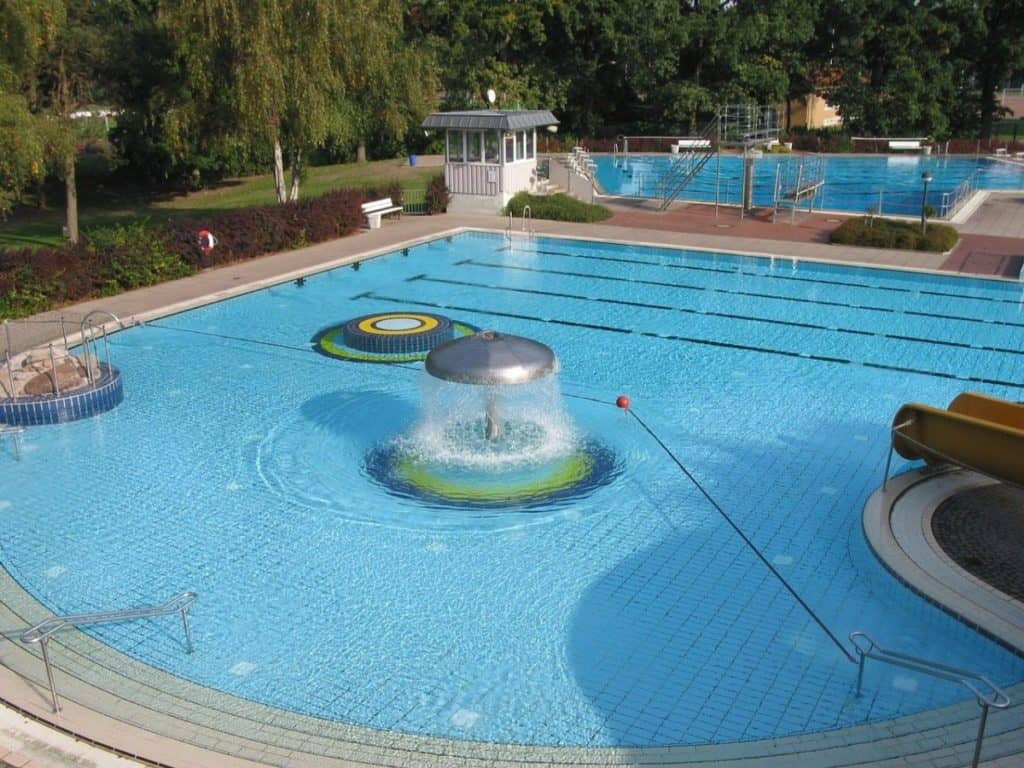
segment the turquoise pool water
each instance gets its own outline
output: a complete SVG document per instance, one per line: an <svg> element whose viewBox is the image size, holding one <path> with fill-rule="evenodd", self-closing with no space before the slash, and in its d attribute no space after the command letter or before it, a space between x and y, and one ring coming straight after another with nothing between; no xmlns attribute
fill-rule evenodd
<svg viewBox="0 0 1024 768"><path fill-rule="evenodd" d="M1004 686L1024 679L1024 662L901 587L869 553L860 528L861 505L881 481L892 415L904 400L943 404L966 388L1020 400L1024 378L1022 286L1000 282L547 238L523 240L468 233L315 276L156 321L112 337L112 357L125 376L125 402L100 418L27 431L22 462L0 451L0 559L11 575L57 614L158 603L187 588L200 593L193 611L196 653L185 655L174 619L100 627L95 636L128 654L197 683L278 707L371 727L486 741L556 745L655 745L734 741L831 729L933 708L968 698L958 686L869 664L864 698L853 697L856 669L843 652L848 632L865 629L886 646L983 672ZM371 452L412 428L423 408L422 363L384 365L327 358L311 348L316 332L366 313L403 311L439 313L461 322L536 338L558 351L562 400L581 432L615 456L609 481L550 504L485 510L419 502L377 483L365 463ZM692 475L687 477L639 422L614 406L618 394L630 394L635 412Z"/></svg>
<svg viewBox="0 0 1024 768"><path fill-rule="evenodd" d="M926 170L934 176L928 187L927 201L940 215L944 214L957 187L972 174L977 172L976 189L1024 189L1024 165L985 158L911 155L903 156L840 156L824 157L824 188L815 202L815 209L859 213L875 208L886 214L920 216L924 189L921 177ZM594 156L598 182L607 194L659 198L659 181L678 157L663 155ZM717 198L721 203L739 205L742 199L742 158L736 155L721 155L721 166L714 157L680 195L680 199L701 202L714 202ZM754 205L773 207L778 166L799 162L800 156L766 155L755 159Z"/></svg>

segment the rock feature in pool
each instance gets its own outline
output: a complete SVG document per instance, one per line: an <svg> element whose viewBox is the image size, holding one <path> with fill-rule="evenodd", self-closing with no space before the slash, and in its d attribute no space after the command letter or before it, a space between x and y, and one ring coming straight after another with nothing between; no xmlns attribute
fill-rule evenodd
<svg viewBox="0 0 1024 768"><path fill-rule="evenodd" d="M429 351L438 344L471 334L478 330L475 326L455 321L438 314L408 311L397 311L363 315L319 331L312 340L315 350L327 356L356 361L385 363L423 360Z"/></svg>
<svg viewBox="0 0 1024 768"><path fill-rule="evenodd" d="M555 502L580 496L607 482L616 472L615 454L594 440L581 435L564 408L555 376L559 365L553 350L537 341L492 331L484 331L436 346L427 356L422 417L408 433L372 450L366 461L367 474L397 494L438 504L466 507L539 509Z"/></svg>
<svg viewBox="0 0 1024 768"><path fill-rule="evenodd" d="M65 347L54 345L46 350L35 350L12 357L0 369L0 422L16 426L32 426L67 422L89 417L110 410L123 400L123 389L120 371L108 362L104 363L89 354L79 357L71 354Z"/></svg>

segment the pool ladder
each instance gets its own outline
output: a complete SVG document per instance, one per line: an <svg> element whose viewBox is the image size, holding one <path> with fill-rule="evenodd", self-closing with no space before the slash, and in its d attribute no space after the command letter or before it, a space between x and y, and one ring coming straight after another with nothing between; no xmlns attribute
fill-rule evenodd
<svg viewBox="0 0 1024 768"><path fill-rule="evenodd" d="M855 631L848 636L858 656L858 674L856 695L860 698L865 662L868 658L963 685L975 696L981 712L971 768L978 768L984 733L990 708L1005 709L1011 702L1005 692L983 675L930 661L922 658L886 649L877 644L875 640L863 631Z"/></svg>
<svg viewBox="0 0 1024 768"><path fill-rule="evenodd" d="M521 230L530 236L535 236L535 230L532 224L532 213L530 205L526 205L523 209L522 218ZM514 213L509 209L508 220L505 230L506 239L511 242L512 238L512 234L514 227Z"/></svg>
<svg viewBox="0 0 1024 768"><path fill-rule="evenodd" d="M522 218L522 231L526 233L531 237L535 235L535 231L532 224L532 211L530 205L525 205L523 209Z"/></svg>
<svg viewBox="0 0 1024 768"><path fill-rule="evenodd" d="M185 636L187 653L192 653L193 649L192 635L188 619L188 610L197 598L197 593L185 591L160 605L112 611L50 617L24 631L19 637L22 642L28 644L36 644L40 645L52 699L53 713L60 713L60 707L48 652L48 643L51 636L61 630L88 625L119 622L137 619L156 617L181 613Z"/></svg>
<svg viewBox="0 0 1024 768"><path fill-rule="evenodd" d="M9 435L13 446L15 458L20 461L22 453L21 446L21 436L24 431L24 427L0 423L0 438Z"/></svg>

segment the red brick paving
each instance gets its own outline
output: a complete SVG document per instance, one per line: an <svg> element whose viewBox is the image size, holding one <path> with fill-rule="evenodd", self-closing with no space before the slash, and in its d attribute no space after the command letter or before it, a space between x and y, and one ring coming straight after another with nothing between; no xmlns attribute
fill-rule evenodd
<svg viewBox="0 0 1024 768"><path fill-rule="evenodd" d="M716 217L714 205L688 204L675 205L667 211L658 212L650 202L617 202L607 206L613 210L613 217L605 222L612 225L704 234L716 234L786 241L827 243L830 232L843 221L838 217L815 213L798 213L794 224L790 224L789 212L781 212L777 223L772 224L772 211L765 209L759 209L740 218L738 208L720 206Z"/></svg>
<svg viewBox="0 0 1024 768"><path fill-rule="evenodd" d="M613 216L604 223L612 225L712 235L723 235L795 242L827 243L831 231L841 224L842 217L819 213L798 213L791 225L789 212L780 212L777 223L772 223L772 210L760 209L741 218L735 207L719 207L717 215L714 206L701 204L679 204L664 212L658 211L653 203L646 201L617 201L608 205L613 211ZM1024 265L1024 240L966 233L941 268L954 272L1015 278L1019 276Z"/></svg>
<svg viewBox="0 0 1024 768"><path fill-rule="evenodd" d="M943 265L942 269L980 275L991 275L1012 278L1019 277L1024 266L1024 243L1021 239L973 234L962 234L960 241Z"/></svg>

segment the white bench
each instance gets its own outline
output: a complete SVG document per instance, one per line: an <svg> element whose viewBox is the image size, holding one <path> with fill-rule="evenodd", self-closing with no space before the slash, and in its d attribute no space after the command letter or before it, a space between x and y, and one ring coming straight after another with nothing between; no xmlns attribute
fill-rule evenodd
<svg viewBox="0 0 1024 768"><path fill-rule="evenodd" d="M403 208L400 206L393 205L391 197L381 199L361 204L362 213L366 216L369 229L380 229L382 216L394 213L398 213L400 218Z"/></svg>
<svg viewBox="0 0 1024 768"><path fill-rule="evenodd" d="M921 151L923 148L920 140L889 140L888 145L889 149L893 151Z"/></svg>

